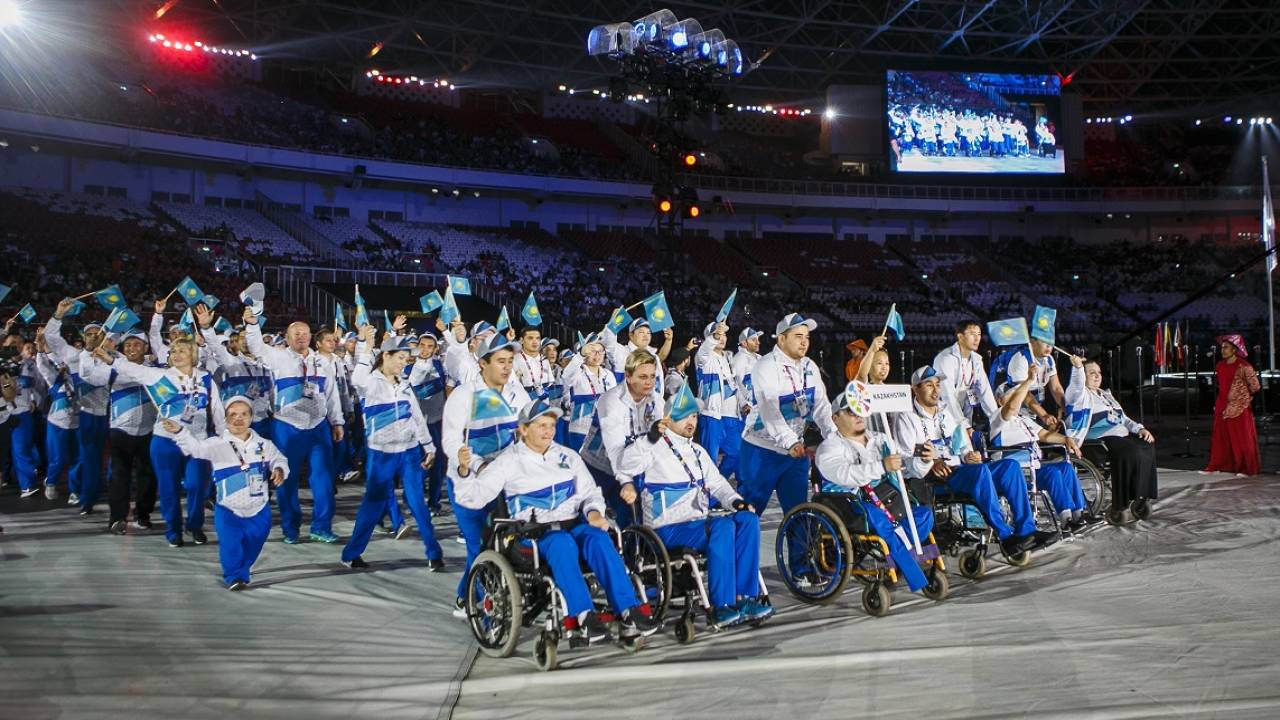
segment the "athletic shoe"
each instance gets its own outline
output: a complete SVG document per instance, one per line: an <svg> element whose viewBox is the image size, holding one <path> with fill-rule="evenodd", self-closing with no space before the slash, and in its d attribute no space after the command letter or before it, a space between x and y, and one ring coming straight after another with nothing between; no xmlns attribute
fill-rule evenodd
<svg viewBox="0 0 1280 720"><path fill-rule="evenodd" d="M79 505L80 501L79 497L77 493L70 493L67 500L67 505ZM45 494L48 496L48 493Z"/></svg>
<svg viewBox="0 0 1280 720"><path fill-rule="evenodd" d="M368 564L360 555L350 560L342 560L341 564L353 570L364 569L370 566Z"/></svg>
<svg viewBox="0 0 1280 720"><path fill-rule="evenodd" d="M130 524L135 528L145 530L152 530L152 523L150 519L145 517L137 518Z"/></svg>
<svg viewBox="0 0 1280 720"><path fill-rule="evenodd" d="M1006 556L1015 556L1021 553L1026 548L1032 536L1022 535L1012 535L1000 541L1001 548Z"/></svg>
<svg viewBox="0 0 1280 720"><path fill-rule="evenodd" d="M184 547L184 542L183 538L179 536L178 538L172 539L168 541L170 547L179 548Z"/></svg>
<svg viewBox="0 0 1280 720"><path fill-rule="evenodd" d="M47 499L52 500L58 500L58 493L57 489L55 485L46 485L44 488L45 495Z"/></svg>
<svg viewBox="0 0 1280 720"><path fill-rule="evenodd" d="M309 533L309 539L311 540L328 544L338 543L339 537L331 532L323 532L313 532Z"/></svg>
<svg viewBox="0 0 1280 720"><path fill-rule="evenodd" d="M439 572L444 570L445 566L443 559L435 559L431 560L428 560L428 568L429 572Z"/></svg>
<svg viewBox="0 0 1280 720"><path fill-rule="evenodd" d="M289 537L287 536L283 538L283 543L289 545L297 545L301 541L296 537Z"/></svg>
<svg viewBox="0 0 1280 720"><path fill-rule="evenodd" d="M203 545L207 543L207 537L203 531L199 529L193 529L189 531L195 545Z"/></svg>
<svg viewBox="0 0 1280 720"><path fill-rule="evenodd" d="M1055 543L1059 540L1059 533L1051 531L1043 531L1037 530L1031 537L1030 542L1026 547L1029 549L1037 549L1049 546Z"/></svg>
<svg viewBox="0 0 1280 720"><path fill-rule="evenodd" d="M226 588L230 591L236 592L241 591L247 588L247 583L243 581L237 580L229 584Z"/></svg>
<svg viewBox="0 0 1280 720"><path fill-rule="evenodd" d="M405 537L412 529L408 522L403 522L394 534L394 539L399 540Z"/></svg>
<svg viewBox="0 0 1280 720"><path fill-rule="evenodd" d="M659 624L653 617L649 605L643 604L622 613L621 622L621 633L623 637L648 636L656 632L659 628Z"/></svg>
<svg viewBox="0 0 1280 720"><path fill-rule="evenodd" d="M466 619L467 617L467 612L464 599L458 596L455 601L452 611L453 618Z"/></svg>
<svg viewBox="0 0 1280 720"><path fill-rule="evenodd" d="M29 489L21 491L20 498L27 498L37 494L41 491L39 487L34 487Z"/></svg>
<svg viewBox="0 0 1280 720"><path fill-rule="evenodd" d="M345 483L353 481L359 478L360 472L356 470L352 470L343 474L340 479L341 482Z"/></svg>
<svg viewBox="0 0 1280 720"><path fill-rule="evenodd" d="M594 611L589 611L580 623L583 633L591 644L609 637L610 633L606 625Z"/></svg>
<svg viewBox="0 0 1280 720"><path fill-rule="evenodd" d="M90 506L86 506L80 510L79 515L82 516L87 516L93 513L94 509Z"/></svg>
<svg viewBox="0 0 1280 720"><path fill-rule="evenodd" d="M774 615L775 611L772 605L761 603L758 598L744 600L739 606L740 611L745 621L749 622L760 621L764 620Z"/></svg>
<svg viewBox="0 0 1280 720"><path fill-rule="evenodd" d="M719 628L723 628L732 626L742 622L743 618L742 612L737 608L733 606L723 606L712 609L711 618L711 623Z"/></svg>
<svg viewBox="0 0 1280 720"><path fill-rule="evenodd" d="M466 545L466 540L463 535L460 534L455 537L455 542L459 544Z"/></svg>
<svg viewBox="0 0 1280 720"><path fill-rule="evenodd" d="M117 535L125 535L127 531L127 525L125 521L121 520L118 520L111 523L109 527L110 532Z"/></svg>

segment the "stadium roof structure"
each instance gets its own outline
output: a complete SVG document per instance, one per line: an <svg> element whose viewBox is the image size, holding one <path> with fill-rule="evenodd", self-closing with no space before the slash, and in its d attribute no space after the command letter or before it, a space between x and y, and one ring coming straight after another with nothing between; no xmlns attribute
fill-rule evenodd
<svg viewBox="0 0 1280 720"><path fill-rule="evenodd" d="M251 46L260 56L300 58L357 68L386 67L423 76L447 77L468 86L546 88L564 85L601 88L613 69L608 61L587 56L584 38L593 25L633 20L663 6L739 41L755 67L737 82L742 98L807 99L819 98L830 84L880 82L887 67L1056 73L1085 97L1087 113L1209 109L1224 103L1275 95L1280 88L1280 1L1256 0L735 0L642 3L619 0L173 0L116 0L116 7L149 26L173 23L195 26L214 40Z"/></svg>

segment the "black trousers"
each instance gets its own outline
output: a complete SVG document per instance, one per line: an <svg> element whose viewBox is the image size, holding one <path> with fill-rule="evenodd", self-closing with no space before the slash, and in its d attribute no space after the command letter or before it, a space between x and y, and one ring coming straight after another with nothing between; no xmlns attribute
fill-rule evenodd
<svg viewBox="0 0 1280 720"><path fill-rule="evenodd" d="M1154 445L1146 442L1134 435L1129 436L1104 438L1100 447L1091 443L1083 449L1085 456L1097 464L1105 457L1110 463L1113 503L1115 508L1125 508L1133 499L1140 498L1157 499L1158 487L1157 472Z"/></svg>
<svg viewBox="0 0 1280 720"><path fill-rule="evenodd" d="M18 480L13 474L11 441L13 430L17 423L17 419L11 415L5 422L0 423L0 476L5 482L16 485Z"/></svg>
<svg viewBox="0 0 1280 720"><path fill-rule="evenodd" d="M110 456L111 460L108 496L110 511L110 523L127 520L131 497L131 485L134 489L135 519L149 518L156 505L156 482L150 456L151 435L133 436L113 428L110 432Z"/></svg>

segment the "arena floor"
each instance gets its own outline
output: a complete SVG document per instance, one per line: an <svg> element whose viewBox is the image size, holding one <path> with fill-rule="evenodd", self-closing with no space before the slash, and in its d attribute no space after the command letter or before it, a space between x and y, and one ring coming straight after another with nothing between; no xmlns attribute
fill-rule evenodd
<svg viewBox="0 0 1280 720"><path fill-rule="evenodd" d="M988 174L993 173L1027 173L1060 174L1065 173L1065 155L1060 148L1056 157L1045 157L1031 156L1007 158L975 157L951 157L925 156L915 152L904 153L896 166L899 172L931 172Z"/></svg>
<svg viewBox="0 0 1280 720"><path fill-rule="evenodd" d="M446 541L450 573L427 574L418 541L378 539L366 554L373 571L353 574L337 566L338 548L315 544L285 547L276 532L257 565L252 590L237 595L220 589L214 546L168 549L161 535L114 537L60 505L4 494L0 506L0 718L336 718L641 717L707 714L740 718L873 715L879 717L1201 717L1272 718L1280 716L1280 628L1275 621L1280 587L1280 479L1271 475L1248 479L1170 470L1161 474L1163 495L1150 524L1100 529L1075 542L1048 549L1023 571L1002 566L981 582L966 581L953 571L951 598L938 605L899 591L890 616L875 620L864 615L853 592L831 607L807 607L785 594L768 558L765 572L780 611L764 628L702 635L692 646L679 646L667 632L633 657L611 647L561 654L562 669L539 674L531 658L532 635L508 661L476 656L465 625L448 614L463 546ZM352 518L360 489L342 487L339 516ZM765 548L772 548L778 512L767 513Z"/></svg>

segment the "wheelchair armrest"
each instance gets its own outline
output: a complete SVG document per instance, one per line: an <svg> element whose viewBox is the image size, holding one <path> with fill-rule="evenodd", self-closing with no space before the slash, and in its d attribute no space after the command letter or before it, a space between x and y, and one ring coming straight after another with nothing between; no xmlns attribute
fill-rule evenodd
<svg viewBox="0 0 1280 720"><path fill-rule="evenodd" d="M1035 442L1023 442L1025 443L1012 444L1010 445L988 446L988 450L991 452L1015 452L1023 450L1028 450L1039 443Z"/></svg>

